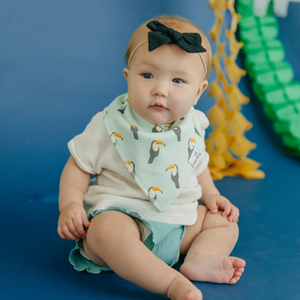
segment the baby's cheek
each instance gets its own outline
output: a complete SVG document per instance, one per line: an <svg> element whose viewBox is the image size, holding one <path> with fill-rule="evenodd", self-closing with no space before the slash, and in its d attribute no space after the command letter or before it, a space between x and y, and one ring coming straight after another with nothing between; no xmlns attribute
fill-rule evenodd
<svg viewBox="0 0 300 300"><path fill-rule="evenodd" d="M191 106L185 103L179 102L181 103L178 103L173 107L172 112L175 116L176 114L176 119L178 119L185 116L189 111L191 108Z"/></svg>

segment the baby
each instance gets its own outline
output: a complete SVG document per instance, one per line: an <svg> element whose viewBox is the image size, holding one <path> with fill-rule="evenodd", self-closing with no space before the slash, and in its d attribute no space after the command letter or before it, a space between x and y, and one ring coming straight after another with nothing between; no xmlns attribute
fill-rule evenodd
<svg viewBox="0 0 300 300"><path fill-rule="evenodd" d="M209 42L201 30L189 21L178 17L163 16L151 20L141 25L132 35L126 54L128 68L123 69L128 83L128 93L118 97L103 111L95 115L82 133L70 141L68 145L71 155L63 170L60 183L58 232L61 238L76 241L76 245L68 258L76 270L94 273L111 270L123 278L152 292L162 294L172 299L202 299L202 292L189 280L208 282L234 284L240 279L245 267L245 260L229 256L237 242L239 210L227 199L220 195L213 182L208 167L209 156L205 150L204 137L208 122L204 114L193 107L208 85L206 78L211 68L211 51ZM171 267L179 260L179 254L187 254L179 272ZM90 180L92 175L96 175L95 180Z"/></svg>

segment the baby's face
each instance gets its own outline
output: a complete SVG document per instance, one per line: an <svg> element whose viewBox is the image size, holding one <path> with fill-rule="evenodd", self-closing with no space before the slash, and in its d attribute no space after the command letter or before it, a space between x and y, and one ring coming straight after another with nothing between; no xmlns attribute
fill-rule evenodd
<svg viewBox="0 0 300 300"><path fill-rule="evenodd" d="M172 122L185 116L192 106L196 104L200 96L207 86L207 81L203 79L205 78L204 69L198 53L189 54L176 45L172 44L163 45L151 52L148 51L148 42L139 48L134 55L130 63L130 69L125 68L124 73L128 83L128 88L129 102L133 110L142 117L153 124L162 124Z"/></svg>

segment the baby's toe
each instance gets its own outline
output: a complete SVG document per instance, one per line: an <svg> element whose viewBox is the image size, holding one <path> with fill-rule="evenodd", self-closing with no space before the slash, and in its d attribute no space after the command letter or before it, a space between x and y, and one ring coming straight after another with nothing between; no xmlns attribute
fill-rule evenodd
<svg viewBox="0 0 300 300"><path fill-rule="evenodd" d="M234 277L229 280L229 284L236 284L238 280Z"/></svg>
<svg viewBox="0 0 300 300"><path fill-rule="evenodd" d="M237 269L240 268L244 268L246 264L246 262L242 259L234 257L232 257L232 262L233 266Z"/></svg>

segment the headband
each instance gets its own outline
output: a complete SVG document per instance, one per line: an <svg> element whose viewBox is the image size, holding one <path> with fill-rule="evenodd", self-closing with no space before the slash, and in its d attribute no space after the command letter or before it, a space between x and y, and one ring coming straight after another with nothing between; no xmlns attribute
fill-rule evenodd
<svg viewBox="0 0 300 300"><path fill-rule="evenodd" d="M134 54L140 46L148 42L150 47L148 49L150 52L165 44L170 43L177 45L185 51L189 53L198 53L203 65L205 73L207 69L206 65L200 53L202 52L206 52L206 49L201 45L202 41L200 34L196 33L181 33L171 28L167 27L160 22L156 20L154 21L150 21L146 26L151 30L148 34L148 39L140 43L135 47L130 56L128 60L128 67Z"/></svg>

